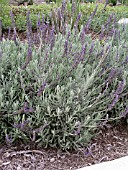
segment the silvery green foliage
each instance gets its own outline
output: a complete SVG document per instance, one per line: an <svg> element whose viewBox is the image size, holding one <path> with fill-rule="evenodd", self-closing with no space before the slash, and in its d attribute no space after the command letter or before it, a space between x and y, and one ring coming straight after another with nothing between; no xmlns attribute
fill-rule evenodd
<svg viewBox="0 0 128 170"><path fill-rule="evenodd" d="M17 43L9 40L3 40L0 44L0 96L1 128L1 139L6 138L6 142L14 142L18 139L21 139L25 141L32 141L43 146L59 147L63 149L75 149L86 146L90 140L95 134L98 127L108 119L109 113L114 109L121 112L113 113L113 118L119 117L126 117L126 111L128 104L128 99L125 93L127 93L128 75L128 50L128 37L127 33L128 29L120 28L120 31L115 29L116 33L102 44L98 39L92 40L91 36L82 34L83 27L79 33L75 30L69 32L71 26L67 26L66 35L58 34L54 37L50 37L50 43L43 45L41 44L39 48L34 47L30 50L28 50L29 44L22 43L17 40ZM32 49L32 54L30 53Z"/></svg>

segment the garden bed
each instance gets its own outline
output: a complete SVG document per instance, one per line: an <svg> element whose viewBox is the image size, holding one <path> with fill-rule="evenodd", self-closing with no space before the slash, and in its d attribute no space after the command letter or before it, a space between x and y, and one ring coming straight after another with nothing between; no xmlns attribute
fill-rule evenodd
<svg viewBox="0 0 128 170"><path fill-rule="evenodd" d="M79 168L99 163L101 162L113 160L124 156L128 156L128 131L126 126L124 125L120 125L115 127L111 127L108 129L105 128L101 130L99 134L95 139L90 142L88 149L67 153L60 150L53 150L49 149L45 150L41 148L36 148L35 146L29 145L25 146L21 144L20 146L18 145L14 147L6 146L1 146L0 153L0 168L2 168L2 170L25 170L29 169L34 170L75 170Z"/></svg>

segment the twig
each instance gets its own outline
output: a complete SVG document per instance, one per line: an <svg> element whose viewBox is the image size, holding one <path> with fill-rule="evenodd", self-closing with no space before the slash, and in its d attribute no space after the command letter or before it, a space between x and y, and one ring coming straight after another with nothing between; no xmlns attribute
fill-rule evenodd
<svg viewBox="0 0 128 170"><path fill-rule="evenodd" d="M10 157L11 155L11 157L16 155L25 154L31 153L35 153L43 155L45 154L41 151L37 150L24 150L22 151L16 151L15 153L15 151L7 154L6 157Z"/></svg>

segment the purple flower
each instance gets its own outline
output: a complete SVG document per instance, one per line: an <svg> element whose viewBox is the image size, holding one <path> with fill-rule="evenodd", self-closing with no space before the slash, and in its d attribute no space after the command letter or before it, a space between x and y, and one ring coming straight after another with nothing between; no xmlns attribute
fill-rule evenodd
<svg viewBox="0 0 128 170"><path fill-rule="evenodd" d="M103 39L104 35L105 29L104 25L102 25L101 30L100 37L99 37L101 41Z"/></svg>
<svg viewBox="0 0 128 170"><path fill-rule="evenodd" d="M109 52L110 48L110 46L109 44L106 48L106 52Z"/></svg>
<svg viewBox="0 0 128 170"><path fill-rule="evenodd" d="M112 104L109 105L108 110L110 111L115 105L118 101L119 100L119 96L120 95L116 94L114 100L113 98Z"/></svg>
<svg viewBox="0 0 128 170"><path fill-rule="evenodd" d="M112 102L112 104L110 104L108 110L111 110L115 105L118 101L119 100L119 96L122 92L124 88L125 82L124 84L124 80L120 82L117 89L114 94L114 98Z"/></svg>
<svg viewBox="0 0 128 170"><path fill-rule="evenodd" d="M125 84L124 80L120 82L117 89L115 93L119 95L120 94L121 94L124 88Z"/></svg>
<svg viewBox="0 0 128 170"><path fill-rule="evenodd" d="M117 69L113 68L112 68L110 73L109 74L108 81L111 81L117 74Z"/></svg>
<svg viewBox="0 0 128 170"><path fill-rule="evenodd" d="M118 30L118 38L120 41L120 30Z"/></svg>
<svg viewBox="0 0 128 170"><path fill-rule="evenodd" d="M75 27L75 33L77 31L79 22L81 18L81 14L82 13L78 14L74 27Z"/></svg>
<svg viewBox="0 0 128 170"><path fill-rule="evenodd" d="M17 38L16 27L13 28L14 32L13 41L14 41L17 46L16 36Z"/></svg>
<svg viewBox="0 0 128 170"><path fill-rule="evenodd" d="M94 156L92 152L93 147L97 146L96 145L96 143L93 144L92 143L90 147L87 147L87 152L85 152L85 155L91 155L93 158Z"/></svg>
<svg viewBox="0 0 128 170"><path fill-rule="evenodd" d="M26 101L24 104L23 111L24 109L24 113L31 113L35 110L31 107L28 107L28 103Z"/></svg>
<svg viewBox="0 0 128 170"><path fill-rule="evenodd" d="M117 49L116 60L117 62L119 59L119 53Z"/></svg>
<svg viewBox="0 0 128 170"><path fill-rule="evenodd" d="M43 13L42 15L42 23L46 22L45 21L45 18Z"/></svg>
<svg viewBox="0 0 128 170"><path fill-rule="evenodd" d="M106 92L108 88L109 83L107 81L105 89L103 89L103 91L98 97L98 98L102 96L100 95L105 95Z"/></svg>
<svg viewBox="0 0 128 170"><path fill-rule="evenodd" d="M120 114L121 119L122 117L125 118L126 118L126 117L128 114L128 107L126 107L125 111L124 111L121 113Z"/></svg>
<svg viewBox="0 0 128 170"><path fill-rule="evenodd" d="M72 6L71 11L72 17L76 12L76 4L74 0L72 3Z"/></svg>
<svg viewBox="0 0 128 170"><path fill-rule="evenodd" d="M38 97L41 96L42 93L46 87L46 82L44 82L40 88L37 94Z"/></svg>
<svg viewBox="0 0 128 170"><path fill-rule="evenodd" d="M54 26L52 26L52 30L50 32L50 49L51 51L54 46L55 42L55 35L54 30L55 32Z"/></svg>
<svg viewBox="0 0 128 170"><path fill-rule="evenodd" d="M66 7L66 1L64 0L62 1L61 12L62 16L64 16L64 14Z"/></svg>
<svg viewBox="0 0 128 170"><path fill-rule="evenodd" d="M28 120L25 120L23 121L18 124L14 123L13 127L16 128L21 129L19 130L23 130L29 122Z"/></svg>
<svg viewBox="0 0 128 170"><path fill-rule="evenodd" d="M13 141L11 137L11 135L10 137L7 133L5 137L7 144L11 144Z"/></svg>
<svg viewBox="0 0 128 170"><path fill-rule="evenodd" d="M113 33L113 37L115 41L117 34L117 32L114 28Z"/></svg>
<svg viewBox="0 0 128 170"><path fill-rule="evenodd" d="M85 40L85 32L84 28L83 28L80 34L80 38L82 45L84 44Z"/></svg>
<svg viewBox="0 0 128 170"><path fill-rule="evenodd" d="M26 17L27 23L27 37L29 46L33 45L32 44L32 27L30 17L30 12L29 10Z"/></svg>
<svg viewBox="0 0 128 170"><path fill-rule="evenodd" d="M2 20L0 18L0 41L2 41Z"/></svg>
<svg viewBox="0 0 128 170"><path fill-rule="evenodd" d="M108 19L105 25L105 27L109 26L111 24L114 14L113 12Z"/></svg>
<svg viewBox="0 0 128 170"><path fill-rule="evenodd" d="M25 70L32 58L32 49L29 45L28 50L28 51L25 63L21 68L23 70Z"/></svg>
<svg viewBox="0 0 128 170"><path fill-rule="evenodd" d="M80 60L83 61L86 53L87 45L88 44L86 44L82 46L81 57L80 55Z"/></svg>
<svg viewBox="0 0 128 170"><path fill-rule="evenodd" d="M16 27L15 24L14 15L12 11L11 10L10 15L12 23L12 28Z"/></svg>
<svg viewBox="0 0 128 170"><path fill-rule="evenodd" d="M114 15L114 27L115 27L117 22L116 17L116 15Z"/></svg>
<svg viewBox="0 0 128 170"><path fill-rule="evenodd" d="M71 34L69 30L67 37L65 41L64 48L64 52L63 57L66 56L67 56L68 52L68 45L70 34Z"/></svg>
<svg viewBox="0 0 128 170"><path fill-rule="evenodd" d="M96 60L98 56L99 58L103 56L104 52L103 48L98 54L97 52L96 58Z"/></svg>
<svg viewBox="0 0 128 170"><path fill-rule="evenodd" d="M11 10L10 15L12 23L13 33L14 31L13 39L16 45L17 45L16 38L17 37L16 28L14 17L13 12Z"/></svg>
<svg viewBox="0 0 128 170"><path fill-rule="evenodd" d="M94 41L92 41L91 47L89 51L89 55L91 55L93 51L95 43L94 45Z"/></svg>
<svg viewBox="0 0 128 170"><path fill-rule="evenodd" d="M60 8L58 8L58 19L61 23L62 18L63 19Z"/></svg>
<svg viewBox="0 0 128 170"><path fill-rule="evenodd" d="M69 53L72 51L72 44L69 45L69 51L68 49Z"/></svg>
<svg viewBox="0 0 128 170"><path fill-rule="evenodd" d="M92 19L96 13L97 9L98 9L98 5L97 4L95 9L90 16L90 17L86 24L85 28L85 32L89 30L92 20Z"/></svg>
<svg viewBox="0 0 128 170"><path fill-rule="evenodd" d="M122 64L128 64L128 56L126 56L126 58Z"/></svg>
<svg viewBox="0 0 128 170"><path fill-rule="evenodd" d="M34 130L34 132L38 133L44 130L48 125L48 123L44 123L44 125Z"/></svg>
<svg viewBox="0 0 128 170"><path fill-rule="evenodd" d="M2 50L0 50L0 60L2 57Z"/></svg>
<svg viewBox="0 0 128 170"><path fill-rule="evenodd" d="M40 19L40 14L38 14L38 19L37 24L37 28L40 28L41 24Z"/></svg>

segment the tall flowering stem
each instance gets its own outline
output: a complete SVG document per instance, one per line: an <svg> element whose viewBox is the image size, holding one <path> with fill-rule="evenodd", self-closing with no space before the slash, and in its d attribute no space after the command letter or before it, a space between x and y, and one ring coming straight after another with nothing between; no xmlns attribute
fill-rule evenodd
<svg viewBox="0 0 128 170"><path fill-rule="evenodd" d="M68 52L68 48L69 38L71 34L69 30L64 46L64 52L63 57L66 56L67 56Z"/></svg>
<svg viewBox="0 0 128 170"><path fill-rule="evenodd" d="M126 118L128 115L128 105L124 111L120 113L120 118Z"/></svg>
<svg viewBox="0 0 128 170"><path fill-rule="evenodd" d="M124 88L125 84L124 80L120 82L117 89L114 94L114 98L111 104L109 105L108 110L111 110L119 100L120 96L120 95L122 92Z"/></svg>
<svg viewBox="0 0 128 170"><path fill-rule="evenodd" d="M97 4L95 9L90 16L89 20L88 20L84 29L85 33L86 32L89 30L92 20L96 13L98 8L98 6Z"/></svg>
<svg viewBox="0 0 128 170"><path fill-rule="evenodd" d="M52 28L50 32L50 50L52 51L53 48L55 43L55 30L53 25Z"/></svg>
<svg viewBox="0 0 128 170"><path fill-rule="evenodd" d="M0 41L2 41L2 20L0 18Z"/></svg>
<svg viewBox="0 0 128 170"><path fill-rule="evenodd" d="M39 90L38 91L37 95L38 97L41 96L41 95L45 89L47 84L45 83L47 82L43 82L43 83Z"/></svg>
<svg viewBox="0 0 128 170"><path fill-rule="evenodd" d="M21 68L22 70L26 69L27 66L32 59L32 47L33 43L32 38L32 28L30 18L30 11L28 11L27 16L27 35L28 45L28 49L25 63Z"/></svg>
<svg viewBox="0 0 128 170"><path fill-rule="evenodd" d="M16 41L17 35L16 28L14 16L13 12L11 10L10 15L12 23L13 32L14 34L13 35L13 39L16 45L17 45L17 39Z"/></svg>

